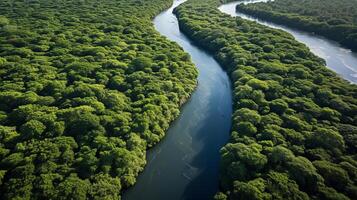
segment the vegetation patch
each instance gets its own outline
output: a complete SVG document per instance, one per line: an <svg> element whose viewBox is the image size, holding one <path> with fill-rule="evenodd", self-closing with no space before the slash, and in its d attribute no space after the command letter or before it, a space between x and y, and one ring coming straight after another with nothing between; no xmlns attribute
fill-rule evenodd
<svg viewBox="0 0 357 200"><path fill-rule="evenodd" d="M151 19L162 10L169 7L172 2L165 0L153 0L147 1L133 0L1 0L0 6L0 199L119 199L120 188L126 188L134 184L139 173L145 165L146 149L159 141L164 135L170 124L179 114L179 108L189 97L196 85L197 71L191 62L189 56L179 46L159 35L152 26Z"/></svg>
<svg viewBox="0 0 357 200"><path fill-rule="evenodd" d="M184 3L175 10L181 30L186 34L197 44L212 52L216 58L229 74L233 87L234 112L232 117L233 123L230 142L221 149L221 192L217 193L215 199L357 199L357 139L357 87L344 80L326 67L324 61L312 54L306 46L298 42L289 34L281 30L274 29L240 18L233 18L220 12L217 8L221 2L217 0L197 0Z"/></svg>

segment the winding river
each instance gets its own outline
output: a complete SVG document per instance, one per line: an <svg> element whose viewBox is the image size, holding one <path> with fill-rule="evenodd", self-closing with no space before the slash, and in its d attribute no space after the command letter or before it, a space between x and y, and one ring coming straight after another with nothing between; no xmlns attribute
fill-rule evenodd
<svg viewBox="0 0 357 200"><path fill-rule="evenodd" d="M190 54L193 62L199 70L198 86L188 102L182 107L180 116L171 126L167 133L166 137L156 146L147 153L147 164L144 171L139 176L135 185L123 194L123 200L167 200L190 199L210 199L215 193L218 187L219 149L228 141L231 124L232 103L230 82L228 76L221 68L214 58L203 50L195 46L179 29L177 19L172 13L173 9L184 1L180 0L174 2L172 7L158 15L153 21L156 29L164 36L180 45L184 50Z"/></svg>
<svg viewBox="0 0 357 200"><path fill-rule="evenodd" d="M326 61L327 67L334 71L342 77L347 80L353 83L357 83L357 53L343 47L336 42L317 35L285 26L281 25L248 15L242 13L236 12L236 5L243 3L247 4L248 3L266 2L269 0L252 0L250 1L238 1L225 4L221 5L218 9L222 12L230 15L235 17L237 16L249 20L274 28L281 29L293 35L297 41L303 43L310 48L311 52L318 56L322 58Z"/></svg>
<svg viewBox="0 0 357 200"><path fill-rule="evenodd" d="M190 54L193 62L199 70L198 87L189 100L182 108L180 116L170 127L165 138L157 145L148 151L147 158L147 164L144 171L140 174L135 185L123 194L123 200L168 200L191 199L212 199L218 188L219 149L228 141L231 124L232 105L230 80L227 75L210 54L196 46L179 30L177 18L172 13L173 9L186 0L176 0L169 9L156 16L153 22L157 31L170 40L175 42ZM219 10L232 16L237 16L275 28L282 29L290 33L299 41L307 45L313 53L325 59L328 67L344 78L357 84L357 54L343 48L337 43L315 35L262 20L240 13L236 13L235 9L236 5L243 2L233 2L219 6ZM254 0L247 3L261 2L267 0Z"/></svg>

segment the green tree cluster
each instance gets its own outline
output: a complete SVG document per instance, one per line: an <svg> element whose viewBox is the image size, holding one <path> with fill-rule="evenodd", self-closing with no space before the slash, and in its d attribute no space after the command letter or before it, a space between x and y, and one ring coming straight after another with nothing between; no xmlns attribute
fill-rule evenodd
<svg viewBox="0 0 357 200"><path fill-rule="evenodd" d="M324 61L312 54L306 46L298 42L289 34L281 30L274 29L240 18L233 18L220 12L217 8L222 2L218 0L191 0L181 5L175 10L181 30L185 33L197 44L209 50L226 70L230 76L233 88L233 110L231 139L221 150L221 191L214 197L221 200L226 199L262 200L277 199L327 199L331 200L350 199L357 199L357 147L356 139L357 131L357 86L345 81L325 66Z"/></svg>
<svg viewBox="0 0 357 200"><path fill-rule="evenodd" d="M84 0L0 0L0 199L119 199L121 189L133 185L139 172L143 170L146 162L146 149L154 145L163 137L171 122L178 116L180 107L189 97L196 85L197 71L186 53L177 45L169 41L157 33L151 23L152 17L171 5L172 1L160 0Z"/></svg>
<svg viewBox="0 0 357 200"><path fill-rule="evenodd" d="M272 1L250 4L241 4L236 7L237 11L266 19L282 24L318 34L334 40L355 51L357 51L357 0L341 0L337 1L331 0L276 0Z"/></svg>

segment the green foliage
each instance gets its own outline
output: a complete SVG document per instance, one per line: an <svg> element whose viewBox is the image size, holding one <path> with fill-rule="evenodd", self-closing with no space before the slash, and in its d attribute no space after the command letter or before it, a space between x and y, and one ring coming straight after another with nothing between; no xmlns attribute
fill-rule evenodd
<svg viewBox="0 0 357 200"><path fill-rule="evenodd" d="M270 1L266 3L257 3L246 5L241 4L237 6L237 10L259 17L301 29L319 34L330 38L337 41L350 48L357 51L357 22L355 13L357 13L357 0L341 0L337 2L333 0L305 0L301 1L291 0L276 0L274 1ZM268 48L269 51L272 48Z"/></svg>
<svg viewBox="0 0 357 200"><path fill-rule="evenodd" d="M197 71L187 54L178 46L157 33L151 23L152 17L171 5L172 1L160 0L141 1L133 0L88 0L84 1L72 0L34 0L30 1L2 0L0 4L0 188L0 199L120 199L120 192L135 183L138 173L143 170L146 163L146 149L156 144L163 137L171 122L178 116L180 107L189 97L196 85Z"/></svg>
<svg viewBox="0 0 357 200"><path fill-rule="evenodd" d="M246 183L244 182L235 181L233 184L233 190L231 198L234 199L242 199L257 200L268 199L270 198L270 194L264 193L265 187L265 183L264 179L259 178L250 181Z"/></svg>
<svg viewBox="0 0 357 200"><path fill-rule="evenodd" d="M46 127L44 124L39 121L35 120L31 120L27 122L20 127L21 132L21 136L25 138L40 138L41 134L45 131Z"/></svg>
<svg viewBox="0 0 357 200"><path fill-rule="evenodd" d="M261 120L261 117L257 111L251 110L247 108L243 108L236 111L233 116L234 118L234 120L242 122L249 122L253 124L259 124Z"/></svg>
<svg viewBox="0 0 357 200"><path fill-rule="evenodd" d="M90 188L90 182L87 180L82 180L74 175L71 175L64 180L64 181L59 184L57 190L59 191L57 195L57 198L60 199L70 199L70 198L82 200L86 199L87 194Z"/></svg>
<svg viewBox="0 0 357 200"><path fill-rule="evenodd" d="M344 142L343 138L338 132L331 130L323 128L318 128L317 130L312 133L310 141L311 141L311 145L314 147L321 147L327 149L332 149L337 148L335 149L343 150L344 146Z"/></svg>
<svg viewBox="0 0 357 200"><path fill-rule="evenodd" d="M289 172L290 177L297 182L300 187L305 191L310 194L316 192L318 185L321 181L322 180L321 176L317 173L316 169L313 165L307 158L299 156L300 157L295 157L291 160L286 163L287 169Z"/></svg>
<svg viewBox="0 0 357 200"><path fill-rule="evenodd" d="M221 152L222 156L222 171L224 171L224 175L225 177L224 181L239 180L246 180L252 177L256 176L255 172L259 172L264 167L267 162L267 157L261 153L262 149L261 145L256 144L246 145L242 143L236 143L234 144L228 144L222 148ZM228 182L223 184L230 184Z"/></svg>
<svg viewBox="0 0 357 200"><path fill-rule="evenodd" d="M119 178L114 178L107 174L99 174L94 177L93 178L93 184L89 191L91 198L96 199L94 200L105 199L112 200L120 198L118 193L117 191L121 189L121 184Z"/></svg>
<svg viewBox="0 0 357 200"><path fill-rule="evenodd" d="M357 106L356 95L357 87L342 79L326 67L323 61L311 53L306 46L296 41L290 34L239 18L232 18L220 12L217 8L223 1L213 0L197 0L185 2L175 10L181 30L185 33L197 44L211 52L226 70L231 78L233 89L233 109L231 139L228 144L221 149L221 192L216 194L216 199L356 199L356 172L357 167L356 156L357 149L356 124ZM290 4L300 8L296 2ZM302 8L306 10L311 8Z"/></svg>
<svg viewBox="0 0 357 200"><path fill-rule="evenodd" d="M227 200L227 195L223 194L225 193L219 192L214 196L214 199L217 200Z"/></svg>
<svg viewBox="0 0 357 200"><path fill-rule="evenodd" d="M342 168L340 167L336 164L331 163L327 161L315 161L313 164L317 169L320 175L321 174L325 181L325 184L331 187L333 187L341 191L343 191L350 181L348 173Z"/></svg>
<svg viewBox="0 0 357 200"><path fill-rule="evenodd" d="M9 20L4 16L0 16L0 27L2 27L9 24Z"/></svg>
<svg viewBox="0 0 357 200"><path fill-rule="evenodd" d="M273 99L275 100L271 101L270 105L271 111L272 111L278 114L283 114L289 107L288 103L287 103L282 99Z"/></svg>
<svg viewBox="0 0 357 200"><path fill-rule="evenodd" d="M298 184L294 181L290 179L289 178L288 174L284 173L275 172L271 172L268 174L267 183L267 190L272 197L272 199L282 200L287 199L306 200L310 199L308 195L304 192L300 191Z"/></svg>
<svg viewBox="0 0 357 200"><path fill-rule="evenodd" d="M240 134L244 134L249 135L251 136L254 135L257 131L256 127L251 123L249 122L241 122L240 123L239 122L237 126L237 130Z"/></svg>
<svg viewBox="0 0 357 200"><path fill-rule="evenodd" d="M152 60L150 58L144 57L140 57L133 59L131 63L130 62L130 66L133 70L134 71L138 71L143 70L150 67L152 63Z"/></svg>

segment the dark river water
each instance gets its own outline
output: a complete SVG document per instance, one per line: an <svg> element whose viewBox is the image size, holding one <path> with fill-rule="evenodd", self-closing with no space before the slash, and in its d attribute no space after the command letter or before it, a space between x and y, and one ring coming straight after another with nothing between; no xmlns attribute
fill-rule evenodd
<svg viewBox="0 0 357 200"><path fill-rule="evenodd" d="M219 150L228 140L231 124L232 103L230 82L228 76L214 59L214 58L203 50L195 46L179 29L176 17L172 14L173 8L184 2L183 0L174 2L173 6L156 17L153 22L157 31L158 31L164 36L180 45L186 52L190 54L193 62L199 70L198 87L189 100L181 110L180 116L171 126L167 133L166 137L156 146L148 151L147 158L147 164L143 173L139 176L135 185L123 194L123 200L168 200L191 199L211 199L217 190L218 186Z"/></svg>
<svg viewBox="0 0 357 200"><path fill-rule="evenodd" d="M155 17L153 22L157 31L170 40L180 45L186 52L190 54L193 62L199 70L198 87L190 99L182 108L180 116L171 126L164 139L147 153L147 164L144 171L140 174L135 185L123 193L123 200L171 200L188 199L201 200L212 199L218 188L219 150L228 140L231 124L232 105L230 80L227 75L211 55L194 45L179 29L177 19L172 13L173 9L186 0L176 0L172 7ZM343 48L335 42L306 32L300 31L235 12L235 6L240 2L233 2L218 7L222 12L254 21L275 28L282 29L290 33L299 41L307 45L313 53L325 59L328 67L344 78L357 84L357 54ZM266 1L259 0L250 2Z"/></svg>
<svg viewBox="0 0 357 200"><path fill-rule="evenodd" d="M242 3L241 1L221 5L219 8L220 11L233 16L238 16L248 20L255 21L261 24L274 28L281 29L293 35L297 41L303 43L310 48L311 52L318 56L322 58L326 61L327 67L334 71L342 77L350 82L357 83L357 53L343 47L336 42L314 34L302 31L282 25L280 25L261 19L237 12L236 11L236 5ZM242 2L244 3L266 2L268 0L253 0Z"/></svg>

